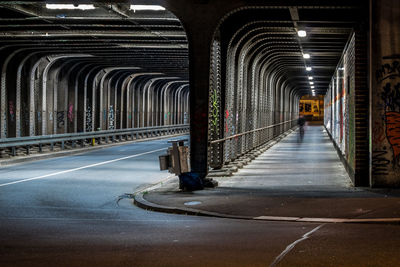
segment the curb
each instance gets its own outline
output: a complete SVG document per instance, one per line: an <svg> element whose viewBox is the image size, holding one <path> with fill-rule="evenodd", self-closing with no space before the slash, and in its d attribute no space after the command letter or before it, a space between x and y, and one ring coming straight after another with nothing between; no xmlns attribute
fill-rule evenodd
<svg viewBox="0 0 400 267"><path fill-rule="evenodd" d="M400 225L400 218L374 218L360 219L338 218L327 218L305 217L300 217L268 216L259 216L255 217L225 214L216 212L211 212L205 211L189 208L185 208L171 207L157 204L150 202L144 198L144 193L140 192L135 194L133 199L134 204L139 207L146 210L175 214L186 215L201 216L221 218L230 219L251 220L258 221L281 222L286 222L329 223L351 223L374 224L391 224Z"/></svg>
<svg viewBox="0 0 400 267"><path fill-rule="evenodd" d="M156 189L162 187L163 182L174 178L176 176L170 176L170 177L153 185L138 191L139 192L134 193L133 202L137 207L147 210L175 214L186 215L201 216L230 219L249 220L259 221L280 222L325 223L352 223L375 224L391 224L400 225L400 218L373 218L361 219L339 218L328 218L306 217L278 216L259 216L255 217L251 216L245 216L226 214L222 213L205 211L191 208L184 208L172 207L153 203L145 199L144 196L148 192ZM260 149L262 152L267 150L294 131L296 129L290 129L290 130L275 138ZM214 178L219 176L215 175ZM218 172L214 173L218 174Z"/></svg>

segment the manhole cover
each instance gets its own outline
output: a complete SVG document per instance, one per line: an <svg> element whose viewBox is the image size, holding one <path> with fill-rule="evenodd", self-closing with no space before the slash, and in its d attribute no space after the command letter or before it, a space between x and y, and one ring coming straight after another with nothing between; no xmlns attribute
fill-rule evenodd
<svg viewBox="0 0 400 267"><path fill-rule="evenodd" d="M185 202L184 205L188 206L192 206L201 204L203 202L197 201L192 201L188 202Z"/></svg>

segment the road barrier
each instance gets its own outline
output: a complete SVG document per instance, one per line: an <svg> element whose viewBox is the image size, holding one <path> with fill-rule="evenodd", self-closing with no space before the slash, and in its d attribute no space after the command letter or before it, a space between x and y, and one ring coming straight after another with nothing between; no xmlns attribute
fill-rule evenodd
<svg viewBox="0 0 400 267"><path fill-rule="evenodd" d="M57 147L61 150L63 150L67 147L75 148L77 146L84 147L88 145L92 145L113 142L129 141L151 137L187 133L190 129L189 124L182 124L184 125L161 126L151 127L135 128L115 130L108 130L88 132L63 134L36 136L0 139L0 157L8 156L16 156L19 149L24 149L25 154L29 155L32 149L37 149L39 153L43 152L43 148L49 146L50 151L54 151L55 147Z"/></svg>

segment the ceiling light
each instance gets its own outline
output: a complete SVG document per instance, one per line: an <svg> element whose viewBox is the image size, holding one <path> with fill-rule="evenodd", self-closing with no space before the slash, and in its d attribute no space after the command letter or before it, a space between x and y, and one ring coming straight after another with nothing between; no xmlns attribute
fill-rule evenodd
<svg viewBox="0 0 400 267"><path fill-rule="evenodd" d="M304 54L303 53L303 58L308 59L310 58L310 54L306 54L308 53Z"/></svg>
<svg viewBox="0 0 400 267"><path fill-rule="evenodd" d="M306 37L307 34L305 30L299 30L297 33L299 37Z"/></svg>
<svg viewBox="0 0 400 267"><path fill-rule="evenodd" d="M313 80L313 77L309 76L308 78L309 80Z"/></svg>
<svg viewBox="0 0 400 267"><path fill-rule="evenodd" d="M82 10L88 10L95 9L94 5L83 5L65 4L46 4L46 8L49 9L64 9L77 10L75 9Z"/></svg>
<svg viewBox="0 0 400 267"><path fill-rule="evenodd" d="M312 67L306 67L306 71L311 71L312 69Z"/></svg>
<svg viewBox="0 0 400 267"><path fill-rule="evenodd" d="M134 10L134 12L138 11L139 10L143 10L160 11L164 11L165 9L164 7L157 5L130 5L130 10Z"/></svg>
<svg viewBox="0 0 400 267"><path fill-rule="evenodd" d="M314 86L311 86L311 89L314 89Z"/></svg>
<svg viewBox="0 0 400 267"><path fill-rule="evenodd" d="M312 84L313 86L314 82L309 82L311 86Z"/></svg>

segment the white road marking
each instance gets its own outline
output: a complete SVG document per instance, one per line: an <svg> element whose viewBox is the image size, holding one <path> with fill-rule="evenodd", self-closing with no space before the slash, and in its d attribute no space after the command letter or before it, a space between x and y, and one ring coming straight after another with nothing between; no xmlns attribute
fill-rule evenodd
<svg viewBox="0 0 400 267"><path fill-rule="evenodd" d="M311 234L312 234L321 228L324 224L318 226L317 227L303 235L302 238L299 239L295 241L286 247L286 249L277 257L275 259L273 263L271 263L270 267L273 267L281 261L285 255L291 251L295 246L297 244L304 240L308 239Z"/></svg>
<svg viewBox="0 0 400 267"><path fill-rule="evenodd" d="M115 159L98 163L80 167L72 169L62 171L36 177L10 182L8 183L0 184L0 187L21 183L34 180L37 180L49 177L72 172L80 170L98 166L103 165L110 163L127 159L137 157L144 155L149 154L163 150L164 150L168 149L167 148L167 147L163 148L138 154L133 155Z"/></svg>
<svg viewBox="0 0 400 267"><path fill-rule="evenodd" d="M64 218L42 217L38 217L40 218L32 217L22 217L20 218L16 217L12 217L6 218L8 217L1 218L0 216L0 220L4 221L5 220L26 221L30 220L39 221L64 221L62 222L69 221L91 221L112 222L197 222L202 219L199 218L201 217L197 217L200 219L188 219L184 218L180 215L175 215L177 216L181 216L182 218L180 219L117 219L95 218Z"/></svg>

